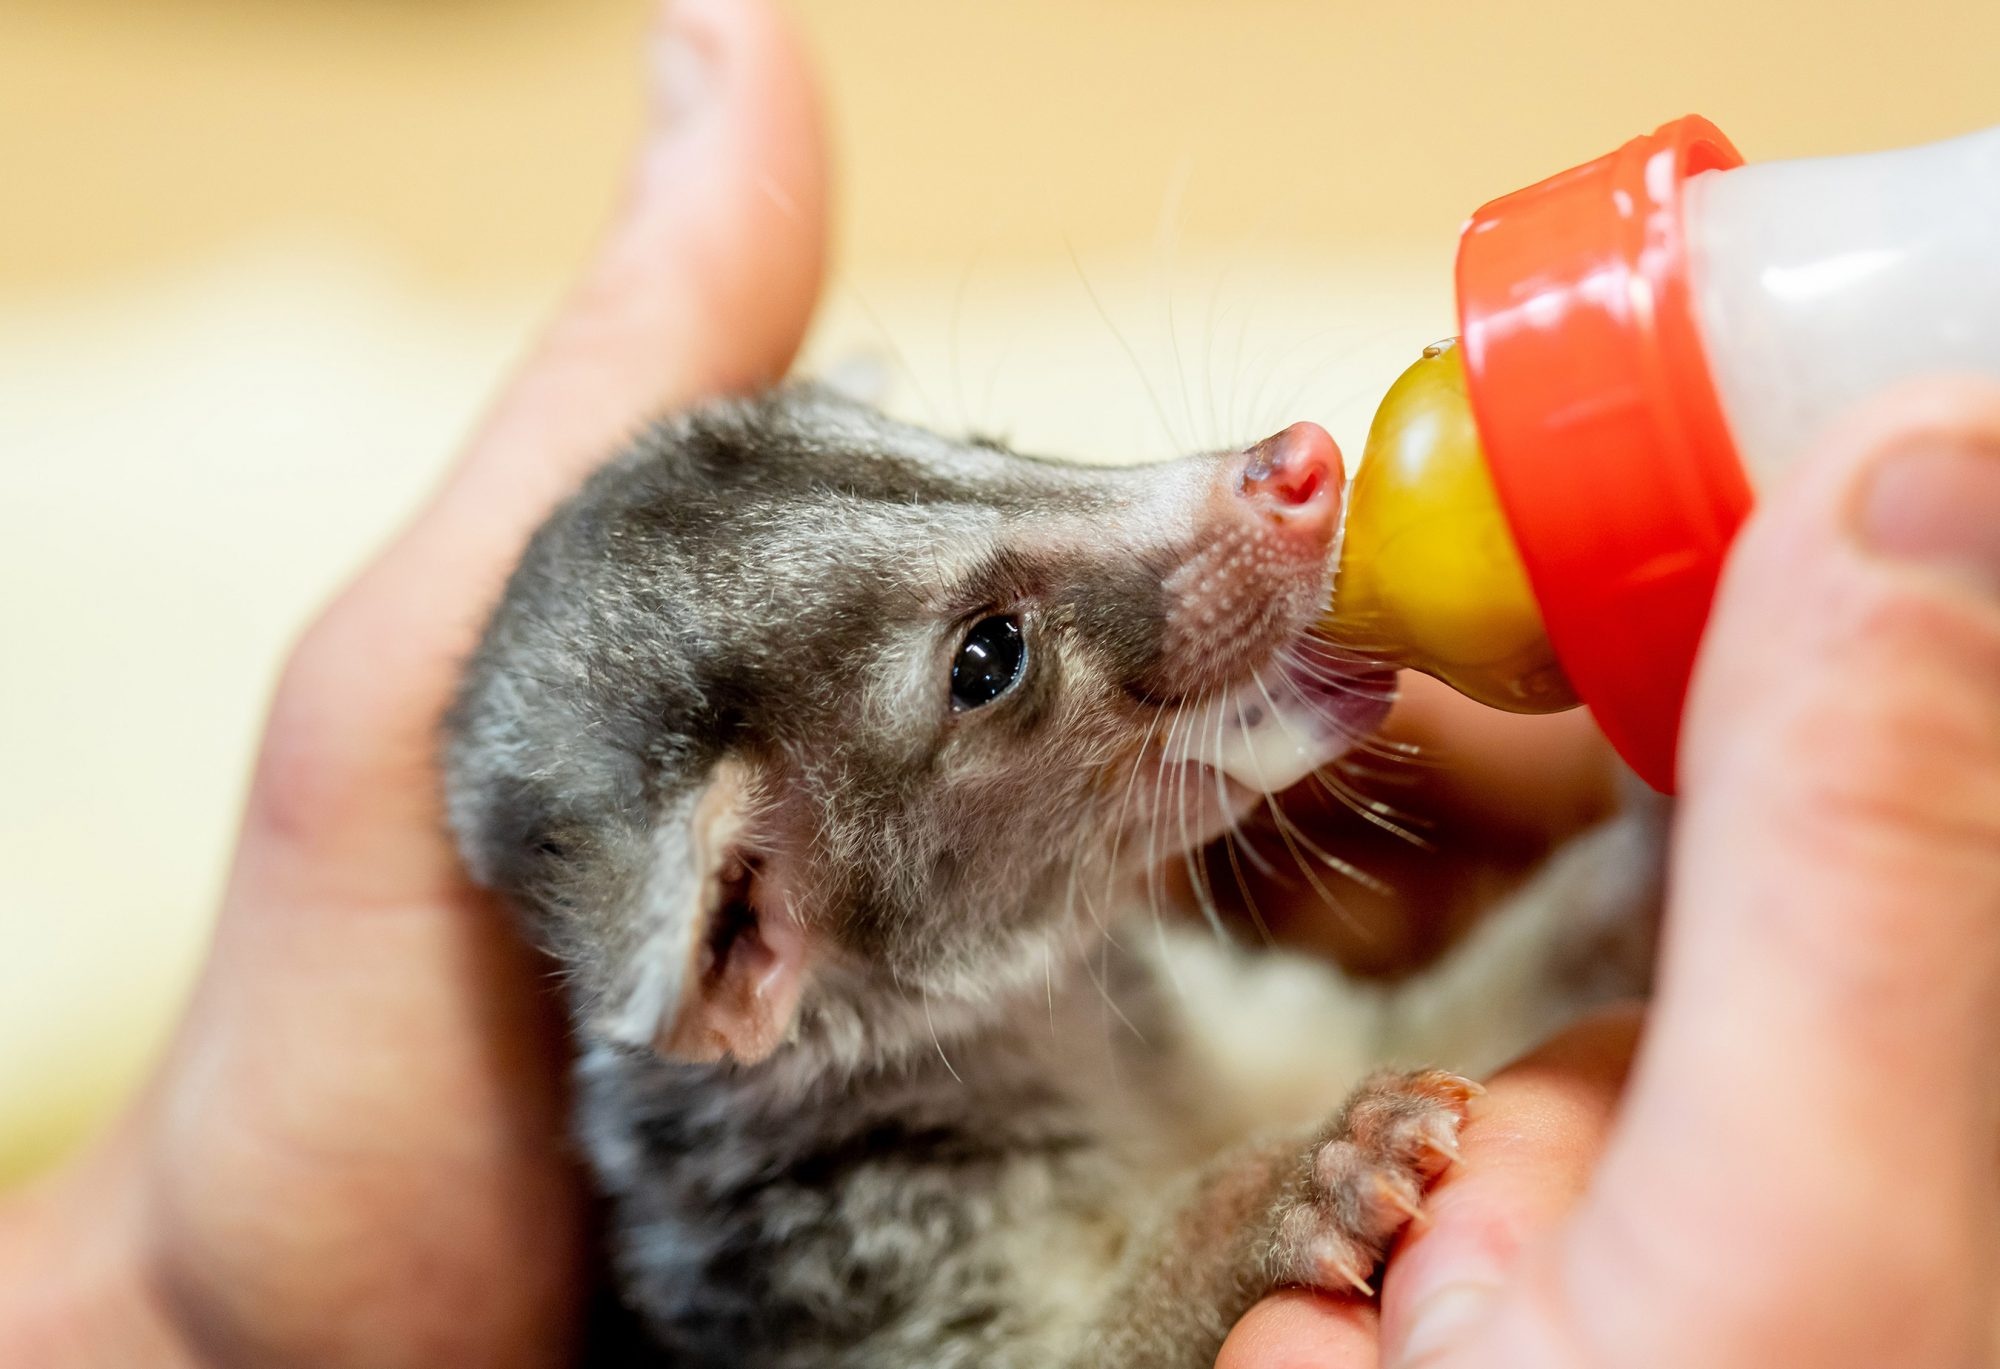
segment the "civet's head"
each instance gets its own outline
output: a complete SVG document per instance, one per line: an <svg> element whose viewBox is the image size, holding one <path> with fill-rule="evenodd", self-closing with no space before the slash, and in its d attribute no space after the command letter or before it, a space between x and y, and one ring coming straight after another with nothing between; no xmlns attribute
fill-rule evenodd
<svg viewBox="0 0 2000 1369"><path fill-rule="evenodd" d="M1343 752L1387 707L1380 678L1358 684L1309 635L1326 602L1344 482L1337 450L1320 429L1300 424L1246 451L1118 470L1057 464L914 430L814 388L791 388L670 420L594 477L535 536L470 666L451 724L447 759L451 817L474 875L511 897L569 972L586 1032L690 1061L759 1061L795 1036L872 1030L865 1004L979 1000L1010 980L1041 974L1046 946L1131 873L1210 839L1251 802Z"/></svg>

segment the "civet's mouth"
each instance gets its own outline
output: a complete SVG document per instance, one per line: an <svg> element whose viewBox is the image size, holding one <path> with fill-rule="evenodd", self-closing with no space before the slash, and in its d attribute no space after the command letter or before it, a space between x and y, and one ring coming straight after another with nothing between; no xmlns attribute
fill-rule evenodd
<svg viewBox="0 0 2000 1369"><path fill-rule="evenodd" d="M1382 727L1395 696L1393 672L1344 668L1331 657L1294 647L1273 667L1209 704L1207 726L1183 727L1176 748L1165 757L1169 762L1194 761L1217 771L1231 783L1256 795L1274 794L1293 787L1316 770L1336 762Z"/></svg>
<svg viewBox="0 0 2000 1369"><path fill-rule="evenodd" d="M1218 694L1181 705L1160 726L1151 750L1149 802L1132 815L1154 834L1148 845L1183 851L1212 841L1267 798L1296 786L1370 741L1385 721L1395 697L1395 674L1343 660L1315 642L1294 644L1258 676Z"/></svg>

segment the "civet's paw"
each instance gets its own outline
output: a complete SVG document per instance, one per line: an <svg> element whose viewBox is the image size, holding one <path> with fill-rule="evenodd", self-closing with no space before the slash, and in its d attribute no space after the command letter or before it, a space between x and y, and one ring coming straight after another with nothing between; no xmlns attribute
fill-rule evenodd
<svg viewBox="0 0 2000 1369"><path fill-rule="evenodd" d="M1373 1293L1372 1276L1390 1243L1405 1226L1423 1220L1423 1197L1429 1183L1458 1159L1458 1135L1471 1098L1484 1091L1476 1083L1442 1071L1380 1072L1364 1080L1304 1158L1302 1179L1290 1190L1277 1211L1268 1272L1273 1283L1310 1286L1331 1292Z"/></svg>

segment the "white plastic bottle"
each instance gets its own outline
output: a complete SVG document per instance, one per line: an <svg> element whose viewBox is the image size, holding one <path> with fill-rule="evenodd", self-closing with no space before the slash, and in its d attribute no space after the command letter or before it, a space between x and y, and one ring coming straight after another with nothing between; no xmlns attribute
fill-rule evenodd
<svg viewBox="0 0 2000 1369"><path fill-rule="evenodd" d="M1783 466L1853 400L1902 379L1953 369L2000 375L2000 127L1939 143L1891 152L1750 165L1693 177L1682 194L1696 315L1727 421L1754 482Z"/></svg>

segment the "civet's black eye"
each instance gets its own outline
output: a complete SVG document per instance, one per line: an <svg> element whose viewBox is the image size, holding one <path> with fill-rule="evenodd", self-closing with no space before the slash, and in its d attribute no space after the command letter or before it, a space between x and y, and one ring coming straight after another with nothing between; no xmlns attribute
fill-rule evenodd
<svg viewBox="0 0 2000 1369"><path fill-rule="evenodd" d="M1015 684L1023 673L1026 661L1026 647L1019 618L1012 615L996 615L980 620L971 627L957 653L951 669L951 698L954 709L973 709L993 701Z"/></svg>

